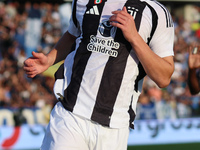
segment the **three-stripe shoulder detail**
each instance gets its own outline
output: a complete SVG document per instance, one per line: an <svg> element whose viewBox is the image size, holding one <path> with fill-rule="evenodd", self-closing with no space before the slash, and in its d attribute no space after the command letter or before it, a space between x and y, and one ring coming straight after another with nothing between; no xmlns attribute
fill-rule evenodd
<svg viewBox="0 0 200 150"><path fill-rule="evenodd" d="M155 1L156 4L160 7L162 7L160 8L164 11L166 20L166 27L168 28L169 27L173 27L173 21L171 16L169 12L166 8L167 7L165 7L161 4L159 2Z"/></svg>

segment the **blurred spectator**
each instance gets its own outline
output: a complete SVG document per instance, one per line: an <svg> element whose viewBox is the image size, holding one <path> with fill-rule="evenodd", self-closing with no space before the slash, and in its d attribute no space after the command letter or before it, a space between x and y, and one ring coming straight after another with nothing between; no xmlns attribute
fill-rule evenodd
<svg viewBox="0 0 200 150"><path fill-rule="evenodd" d="M40 4L32 4L28 2L23 6L16 2L7 3L7 4L0 2L0 107L16 108L29 107L29 108L38 107L42 108L41 101L46 105L52 106L55 102L55 98L53 94L52 94L54 79L50 77L41 75L36 77L32 81L26 77L22 68L23 63L27 56L25 52L25 34L26 30L25 25L26 25L27 17L33 18L36 17L44 17L48 16L49 19L43 23L43 31L48 31L49 36L51 36L53 40L44 40L40 50L37 46L39 51L43 52L42 49L46 50L46 46L53 46L56 41L58 36L61 36L60 26L56 23L53 24L55 18L59 20L59 15L55 15L57 10L57 5L54 6L51 4L42 3L41 6L49 6L47 10L48 14L41 15L43 9L40 9ZM45 26L47 23L53 26L51 27ZM43 38L47 38L44 35Z"/></svg>
<svg viewBox="0 0 200 150"><path fill-rule="evenodd" d="M191 94L198 94L200 91L200 47L193 47L193 50L191 47L190 49L188 61L188 65L189 69L188 74L188 83Z"/></svg>
<svg viewBox="0 0 200 150"><path fill-rule="evenodd" d="M140 119L156 119L156 108L155 103L151 101L149 97L145 94L141 94L139 100L139 102L137 106L137 117Z"/></svg>

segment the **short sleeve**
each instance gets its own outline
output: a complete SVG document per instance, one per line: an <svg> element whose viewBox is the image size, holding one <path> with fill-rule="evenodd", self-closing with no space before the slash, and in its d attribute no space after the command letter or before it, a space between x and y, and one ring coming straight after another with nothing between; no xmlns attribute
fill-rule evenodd
<svg viewBox="0 0 200 150"><path fill-rule="evenodd" d="M79 36L81 32L80 31L80 26L77 20L76 15L76 5L73 4L75 4L73 0L72 5L72 13L69 23L68 32L76 37L78 37Z"/></svg>
<svg viewBox="0 0 200 150"><path fill-rule="evenodd" d="M174 26L170 13L169 13L166 8L165 11L163 9L159 9L157 13L159 14L158 16L157 27L150 43L149 44L150 47L155 53L161 57L174 56L173 45L174 47Z"/></svg>

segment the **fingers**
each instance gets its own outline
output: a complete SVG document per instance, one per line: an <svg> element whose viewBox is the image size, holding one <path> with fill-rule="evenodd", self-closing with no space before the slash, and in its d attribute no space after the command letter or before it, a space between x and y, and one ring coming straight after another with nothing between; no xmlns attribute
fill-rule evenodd
<svg viewBox="0 0 200 150"><path fill-rule="evenodd" d="M192 50L192 54L197 54L198 52L198 47L194 47Z"/></svg>
<svg viewBox="0 0 200 150"><path fill-rule="evenodd" d="M124 6L122 10L126 12L127 12L127 10L125 6Z"/></svg>
<svg viewBox="0 0 200 150"><path fill-rule="evenodd" d="M37 75L37 71L34 71L30 72L26 72L26 74L28 78L32 78L36 76Z"/></svg>
<svg viewBox="0 0 200 150"><path fill-rule="evenodd" d="M24 68L23 68L25 72L32 72L36 70L34 67L28 67L24 66Z"/></svg>
<svg viewBox="0 0 200 150"><path fill-rule="evenodd" d="M32 50L32 54L34 58L42 58L43 54L44 53L37 53L33 51Z"/></svg>
<svg viewBox="0 0 200 150"><path fill-rule="evenodd" d="M27 71L31 71L28 69L34 66L33 65L32 62L28 59L24 61L24 67L23 68L25 72Z"/></svg>
<svg viewBox="0 0 200 150"><path fill-rule="evenodd" d="M190 55L194 54L198 54L200 50L200 48L197 46L190 46L188 49L188 51Z"/></svg>
<svg viewBox="0 0 200 150"><path fill-rule="evenodd" d="M114 14L110 17L110 21L120 21L121 24L124 20L124 22L129 18L129 14L124 10L120 11L122 10L118 11L113 11L112 14Z"/></svg>
<svg viewBox="0 0 200 150"><path fill-rule="evenodd" d="M35 77L38 73L38 71L32 67L33 68L25 67L24 68L25 73L26 71L27 77L31 78Z"/></svg>
<svg viewBox="0 0 200 150"><path fill-rule="evenodd" d="M126 23L126 19L125 16L124 18L122 14L118 13L114 14L114 15L110 17L110 23L112 26L116 26L116 27L120 28L124 27L121 25L123 25Z"/></svg>
<svg viewBox="0 0 200 150"><path fill-rule="evenodd" d="M39 74L44 71L48 68L47 65L47 60L44 54L42 53L40 53L32 52L33 57L31 57L24 61L24 68L23 68L26 73L28 77L32 78L38 74Z"/></svg>
<svg viewBox="0 0 200 150"><path fill-rule="evenodd" d="M111 20L110 24L113 26L114 26L121 29L123 28L122 21L123 20L117 19L115 20L117 21L112 20L114 21Z"/></svg>
<svg viewBox="0 0 200 150"><path fill-rule="evenodd" d="M122 7L124 8L121 10L113 11L112 13L114 14L110 17L110 21L111 25L121 28L124 26L122 25L125 25L132 20L133 20L132 16L128 13L127 12L126 7Z"/></svg>
<svg viewBox="0 0 200 150"><path fill-rule="evenodd" d="M193 47L189 46L188 51L189 54L192 54L192 48Z"/></svg>
<svg viewBox="0 0 200 150"><path fill-rule="evenodd" d="M127 10L125 6L121 9L123 10L118 10L111 12L114 14L120 13L121 12L125 14L129 14L127 12Z"/></svg>
<svg viewBox="0 0 200 150"><path fill-rule="evenodd" d="M32 72L25 73L28 75L26 76L32 78L36 76L37 74L33 72Z"/></svg>
<svg viewBox="0 0 200 150"><path fill-rule="evenodd" d="M31 59L33 58L29 58L25 61L24 62L24 67L23 68L25 72L27 75L27 77L32 78L35 76L36 76L37 72L34 66L34 64L32 60Z"/></svg>
<svg viewBox="0 0 200 150"><path fill-rule="evenodd" d="M27 77L29 78L33 78L37 75L35 74L29 74L31 75L27 74Z"/></svg>
<svg viewBox="0 0 200 150"><path fill-rule="evenodd" d="M34 68L36 67L30 66L25 65L23 68L24 70L27 75L27 77L34 78L32 77L36 76L38 71Z"/></svg>

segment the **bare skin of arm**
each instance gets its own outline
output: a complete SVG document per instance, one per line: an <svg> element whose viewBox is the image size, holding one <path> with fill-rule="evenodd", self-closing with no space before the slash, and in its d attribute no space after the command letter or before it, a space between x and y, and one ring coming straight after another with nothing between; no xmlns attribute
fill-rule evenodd
<svg viewBox="0 0 200 150"><path fill-rule="evenodd" d="M124 7L121 11L117 11L111 12L114 14L110 17L110 21L111 25L115 26L121 29L126 40L129 41L135 51L136 54L148 76L161 88L163 88L169 85L174 69L174 65L173 56L166 57L162 58L155 54L149 47L141 37L137 31L135 25L134 19L131 15L127 13L126 7Z"/></svg>
<svg viewBox="0 0 200 150"><path fill-rule="evenodd" d="M188 78L188 84L190 91L192 95L198 94L200 91L200 87L199 82L196 75L196 71L199 67L200 69L200 52L199 52L196 54L192 54L192 49L190 46L189 52L188 67L189 65Z"/></svg>
<svg viewBox="0 0 200 150"><path fill-rule="evenodd" d="M48 68L54 64L55 64L60 61L65 59L65 58L69 53L71 49L72 45L74 42L76 38L68 32L66 32L61 38L52 50L46 55L45 55L42 53L40 53L32 52L33 57L28 58L24 63L24 69L28 77L31 78L35 77L36 75L41 73L48 69Z"/></svg>

